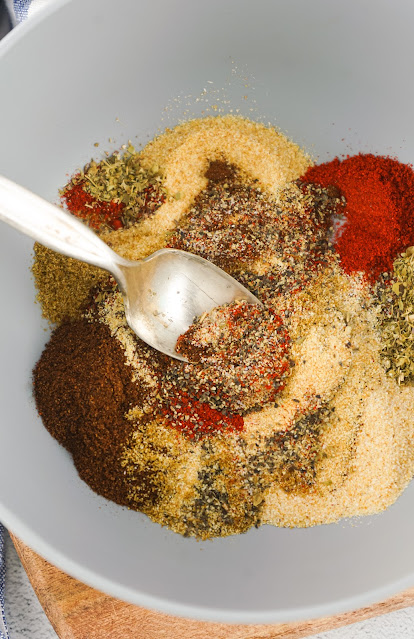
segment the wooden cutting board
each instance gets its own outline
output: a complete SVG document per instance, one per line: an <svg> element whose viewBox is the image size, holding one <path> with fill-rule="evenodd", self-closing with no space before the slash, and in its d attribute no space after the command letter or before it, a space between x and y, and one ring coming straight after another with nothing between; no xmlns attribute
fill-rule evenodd
<svg viewBox="0 0 414 639"><path fill-rule="evenodd" d="M297 639L352 623L409 606L414 605L414 588L370 607L337 616L295 623L271 625L230 625L215 623L202 622L174 617L121 602L89 587L70 577L47 562L12 535L14 544L32 585L51 623L60 639Z"/></svg>

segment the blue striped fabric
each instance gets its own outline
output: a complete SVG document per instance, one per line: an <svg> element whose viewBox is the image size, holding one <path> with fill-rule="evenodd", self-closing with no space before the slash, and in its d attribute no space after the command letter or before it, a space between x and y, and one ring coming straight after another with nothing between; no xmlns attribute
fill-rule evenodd
<svg viewBox="0 0 414 639"><path fill-rule="evenodd" d="M30 6L32 0L14 0L14 11L16 19L19 22L27 18L29 6Z"/></svg>
<svg viewBox="0 0 414 639"><path fill-rule="evenodd" d="M4 543L4 539L5 531L4 527L0 522L0 639L9 639L9 636L6 622L5 611L4 593L5 577L5 562Z"/></svg>

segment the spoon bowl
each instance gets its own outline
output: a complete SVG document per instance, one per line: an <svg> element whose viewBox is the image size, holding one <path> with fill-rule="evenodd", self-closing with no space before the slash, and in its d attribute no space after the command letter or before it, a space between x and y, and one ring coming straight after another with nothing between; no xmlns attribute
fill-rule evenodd
<svg viewBox="0 0 414 639"><path fill-rule="evenodd" d="M174 358L187 361L174 350L178 337L184 333L198 316L218 306L239 299L254 304L261 304L258 299L237 281L215 265L197 255L174 249L162 249L140 261L126 260L116 253L79 219L4 177L0 177L0 219L44 245L58 252L102 268L110 272L116 280L123 295L127 322L137 336L154 348Z"/></svg>
<svg viewBox="0 0 414 639"><path fill-rule="evenodd" d="M253 304L261 304L258 299L237 281L212 263L191 253L174 249L161 249L140 262L130 262L125 265L119 265L122 275L115 276L124 294L125 313L129 325L140 338L158 350L179 360L187 361L174 350L178 337L186 331L197 316L218 306L241 298Z"/></svg>

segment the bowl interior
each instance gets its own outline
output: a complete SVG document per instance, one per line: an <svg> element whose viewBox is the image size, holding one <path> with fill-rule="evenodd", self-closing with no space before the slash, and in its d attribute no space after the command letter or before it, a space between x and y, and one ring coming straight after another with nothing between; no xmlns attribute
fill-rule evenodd
<svg viewBox="0 0 414 639"><path fill-rule="evenodd" d="M53 201L70 173L90 159L131 139L138 146L162 129L184 119L231 110L278 126L320 161L342 154L370 151L395 156L406 162L414 161L413 84L410 80L414 55L412 32L414 4L376 0L374 14L371 2L310 0L233 0L191 4L185 0L122 0L115 4L110 0L74 0L60 3L15 30L0 44L0 141L0 172ZM364 605L414 583L414 486L410 486L394 506L380 516L303 530L264 527L244 535L201 543L181 537L152 523L144 516L104 501L79 480L68 454L46 433L36 412L31 395L31 371L49 334L36 304L30 271L32 242L2 225L0 236L0 267L3 274L2 312L0 316L0 451L0 519L35 550L68 573L101 590L134 603L186 616L229 622L273 622L325 615Z"/></svg>

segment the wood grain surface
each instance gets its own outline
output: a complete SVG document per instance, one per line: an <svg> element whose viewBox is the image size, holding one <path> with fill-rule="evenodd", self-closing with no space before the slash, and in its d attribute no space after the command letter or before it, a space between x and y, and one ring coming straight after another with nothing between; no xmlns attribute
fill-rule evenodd
<svg viewBox="0 0 414 639"><path fill-rule="evenodd" d="M93 589L70 577L41 558L12 534L14 544L32 585L51 623L60 639L298 639L405 607L414 605L414 588L408 590L383 602L360 610L336 616L295 623L271 625L232 625L203 622L174 617L122 602Z"/></svg>

